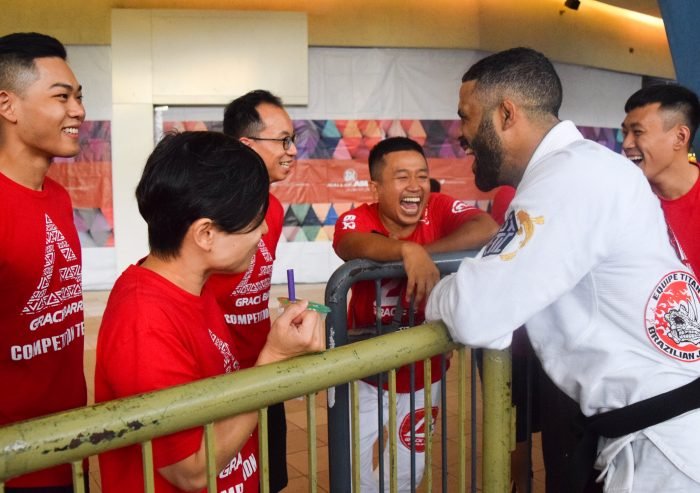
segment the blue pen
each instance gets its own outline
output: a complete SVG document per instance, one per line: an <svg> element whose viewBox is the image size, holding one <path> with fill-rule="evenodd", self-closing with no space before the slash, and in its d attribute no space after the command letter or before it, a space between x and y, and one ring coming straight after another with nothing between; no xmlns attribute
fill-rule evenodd
<svg viewBox="0 0 700 493"><path fill-rule="evenodd" d="M296 301L295 292L294 269L287 269L288 298L291 303L292 302Z"/></svg>

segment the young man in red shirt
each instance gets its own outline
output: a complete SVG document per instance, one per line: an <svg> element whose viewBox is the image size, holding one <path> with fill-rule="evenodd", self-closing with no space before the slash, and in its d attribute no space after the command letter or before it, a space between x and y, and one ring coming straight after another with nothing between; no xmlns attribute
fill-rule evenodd
<svg viewBox="0 0 700 493"><path fill-rule="evenodd" d="M235 139L216 132L185 132L167 136L160 142L148 160L136 192L140 212L148 224L150 254L140 262L128 268L115 283L105 311L98 339L95 385L96 401L101 402L187 383L240 369L238 351L215 300L201 292L204 283L213 272L242 272L247 268L267 227L265 220L269 182L266 170L258 155ZM258 492L257 411L215 422L215 461L218 474L216 491ZM201 427L154 439L153 446L156 492L203 491L206 484L206 469L204 432ZM253 365L262 365L324 348L323 328L317 313L305 310L307 303L292 304L277 320ZM105 493L144 491L140 447L136 445L100 454L102 489Z"/></svg>
<svg viewBox="0 0 700 493"><path fill-rule="evenodd" d="M488 214L443 194L430 192L428 164L421 146L408 138L394 137L382 141L373 148L369 156L371 186L377 197L377 203L363 205L342 215L336 223L333 245L336 252L343 260L365 258L380 261L403 261L408 280L386 280L382 282L381 307L377 308L373 282L361 282L353 285L349 311L349 330L375 325L377 309L381 310L382 325L389 325L395 319L397 310L402 310L401 325L408 325L409 302L414 295L417 307L413 321L416 326L424 321L424 301L439 278L439 272L429 255L436 253L472 249L482 247L498 229ZM373 471L372 450L378 435L377 418L377 388L369 383L360 381L360 451L361 489L363 493L378 491L378 483ZM400 492L410 487L410 369L404 366L397 373L397 401L398 485ZM440 391L440 356L432 359L432 411L423 410L423 372L422 361L415 364L416 484L420 482L424 468L424 444L419 441L425 426L429 426L437 416ZM386 446L384 463L387 476L389 471L388 450ZM384 417L388 418L388 397L384 396Z"/></svg>
<svg viewBox="0 0 700 493"><path fill-rule="evenodd" d="M269 231L262 236L253 260L244 273L234 275L218 274L211 277L205 287L205 291L215 297L224 314L224 318L239 351L242 369L253 365L266 341L270 328L269 299L272 271L276 248L281 235L284 217L282 205L276 197L269 192L269 207L265 218ZM224 133L235 138L255 151L262 159L267 169L271 183L284 180L295 166L296 159L295 133L291 120L278 97L265 90L254 90L232 101L225 109L223 125ZM283 402L268 407L268 445L270 472L270 492L275 493L287 486L286 449L286 422Z"/></svg>
<svg viewBox="0 0 700 493"><path fill-rule="evenodd" d="M66 62L66 50L55 38L35 33L15 33L0 38L0 328L0 394L4 396L0 411L0 426L85 405L86 389L83 366L84 322L81 280L81 248L73 220L71 201L65 189L46 176L53 157L74 157L79 151L79 129L85 117L81 87ZM12 479L6 485L6 492L36 491L72 492L70 464L52 468Z"/></svg>
<svg viewBox="0 0 700 493"><path fill-rule="evenodd" d="M697 95L687 88L676 85L654 85L643 88L632 95L625 104L626 116L622 124L624 138L623 147L626 156L641 168L659 199L671 232L686 265L692 268L696 274L700 273L700 170L695 162L689 162L689 151L697 130L700 119L700 105Z"/></svg>

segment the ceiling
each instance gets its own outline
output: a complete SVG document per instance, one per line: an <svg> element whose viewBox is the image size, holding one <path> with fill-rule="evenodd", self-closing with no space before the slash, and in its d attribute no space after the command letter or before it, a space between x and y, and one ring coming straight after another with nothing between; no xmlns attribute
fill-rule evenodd
<svg viewBox="0 0 700 493"><path fill-rule="evenodd" d="M598 0L604 3L623 8L637 12L658 17L661 17L661 15L657 0Z"/></svg>

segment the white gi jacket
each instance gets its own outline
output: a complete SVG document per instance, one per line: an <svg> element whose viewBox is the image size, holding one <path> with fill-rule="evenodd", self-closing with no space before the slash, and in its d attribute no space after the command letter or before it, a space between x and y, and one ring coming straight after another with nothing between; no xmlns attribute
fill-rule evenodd
<svg viewBox="0 0 700 493"><path fill-rule="evenodd" d="M559 387L578 402L587 416L618 408L672 390L700 377L700 287L683 266L671 246L664 218L658 201L640 170L632 162L600 145L584 139L571 121L560 122L546 135L531 158L500 231L475 259L464 259L457 273L443 279L433 290L426 309L426 319L445 321L454 339L469 346L503 349L510 344L512 331L524 324L545 371ZM642 431L667 458L693 480L700 482L700 440L694 434L700 427L700 412L694 411ZM611 452L610 442L631 441L629 436L614 440L604 439L599 448L606 449L601 466L609 465L619 451Z"/></svg>

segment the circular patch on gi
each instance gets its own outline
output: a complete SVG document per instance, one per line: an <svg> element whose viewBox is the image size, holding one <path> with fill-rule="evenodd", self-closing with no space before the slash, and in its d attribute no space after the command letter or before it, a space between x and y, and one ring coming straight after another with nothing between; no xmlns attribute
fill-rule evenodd
<svg viewBox="0 0 700 493"><path fill-rule="evenodd" d="M700 360L700 285L694 277L687 272L677 271L668 274L662 278L654 289L646 306L645 315L646 333L652 343L661 351L673 358L683 361L691 362Z"/></svg>
<svg viewBox="0 0 700 493"><path fill-rule="evenodd" d="M425 449L425 408L415 409L415 449L416 453L424 453ZM399 432L400 441L404 447L410 450L411 446L411 416L410 413L405 416L400 425ZM438 413L438 407L432 407L432 419L428 426L431 426L431 430Z"/></svg>

